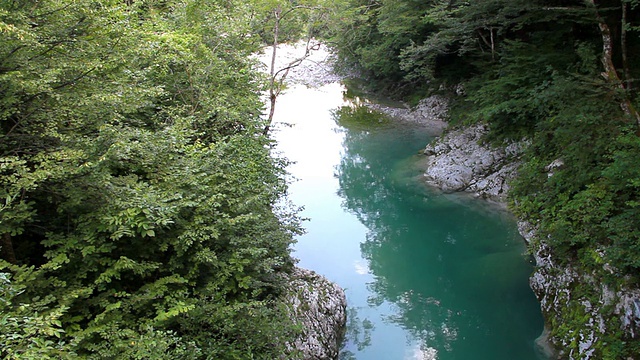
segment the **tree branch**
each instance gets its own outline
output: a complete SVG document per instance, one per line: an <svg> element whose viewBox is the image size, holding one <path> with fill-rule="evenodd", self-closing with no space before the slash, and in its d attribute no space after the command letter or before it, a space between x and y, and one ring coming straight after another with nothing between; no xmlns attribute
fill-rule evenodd
<svg viewBox="0 0 640 360"><path fill-rule="evenodd" d="M274 10L274 37L270 70L270 81L269 92L270 108L267 123L263 130L263 135L267 136L272 122L275 111L276 100L282 90L282 85L287 76L290 69L299 66L310 54L311 48L309 47L310 39L308 39L305 51L305 55L301 58L295 60L283 69L275 70L275 66L277 54L277 47L279 43L279 37L280 23L286 16L299 9L305 9L316 10L321 8L319 7L308 6L302 5L297 5L283 12L281 7L277 6ZM318 44L312 48L317 48Z"/></svg>

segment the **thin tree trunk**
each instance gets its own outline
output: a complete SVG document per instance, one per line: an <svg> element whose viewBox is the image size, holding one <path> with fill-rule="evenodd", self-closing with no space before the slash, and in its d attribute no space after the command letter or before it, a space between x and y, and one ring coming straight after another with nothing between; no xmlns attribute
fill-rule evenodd
<svg viewBox="0 0 640 360"><path fill-rule="evenodd" d="M279 5L274 11L275 22L274 27L274 37L271 61L270 70L269 96L270 104L270 108L267 123L263 130L263 135L267 136L270 130L275 110L276 101L282 90L282 86L290 70L298 66L307 58L311 55L311 50L317 50L320 44L310 46L312 32L310 32L306 47L304 56L294 60L285 67L276 71L277 47L279 43L279 38L280 22L289 14L299 9L319 10L319 8L300 5L295 6L282 13L282 9Z"/></svg>
<svg viewBox="0 0 640 360"><path fill-rule="evenodd" d="M3 233L0 244L1 250L1 254L3 259L12 264L16 264L17 260L14 251L11 235L10 233Z"/></svg>
<svg viewBox="0 0 640 360"><path fill-rule="evenodd" d="M611 32L609 27L598 11L595 0L588 0L593 5L601 34L603 42L603 50L602 61L605 71L601 74L607 81L616 87L624 91L625 89L624 85L618 74L612 59L613 57L613 46ZM627 115L635 119L638 125L640 126L640 115L631 102L628 96L625 95L620 104L620 106Z"/></svg>
<svg viewBox="0 0 640 360"><path fill-rule="evenodd" d="M279 40L279 27L281 16L281 8L279 5L274 11L275 20L274 21L274 37L271 61L270 70L269 99L270 97L270 109L268 118L267 123L263 131L263 135L267 136L270 130L270 126L274 115L276 102L277 98L276 81L275 70L275 66L277 54L277 48Z"/></svg>
<svg viewBox="0 0 640 360"><path fill-rule="evenodd" d="M495 61L495 46L494 31L493 27L490 27L490 31L491 47L492 61Z"/></svg>
<svg viewBox="0 0 640 360"><path fill-rule="evenodd" d="M628 8L628 4L624 0L622 3L621 36L621 48L623 68L625 81L625 87L627 90L631 90L632 86L630 69L628 60L627 37L627 26Z"/></svg>
<svg viewBox="0 0 640 360"><path fill-rule="evenodd" d="M495 61L495 43L494 32L493 27L488 27L488 29L490 33L490 39L488 40L485 35L484 35L480 29L477 30L478 34L485 44L485 45L491 49L491 53L492 61ZM484 54L484 49L480 45L480 49ZM484 28L487 29L487 27Z"/></svg>

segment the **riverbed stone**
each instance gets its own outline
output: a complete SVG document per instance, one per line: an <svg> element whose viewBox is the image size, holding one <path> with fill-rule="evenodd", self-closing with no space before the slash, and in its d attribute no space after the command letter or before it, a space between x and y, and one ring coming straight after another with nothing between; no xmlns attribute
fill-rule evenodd
<svg viewBox="0 0 640 360"><path fill-rule="evenodd" d="M346 328L346 299L344 291L337 285L331 282L324 277L312 271L300 268L294 268L289 280L285 300L289 307L291 316L304 328L299 338L290 346L300 352L305 360L337 360Z"/></svg>

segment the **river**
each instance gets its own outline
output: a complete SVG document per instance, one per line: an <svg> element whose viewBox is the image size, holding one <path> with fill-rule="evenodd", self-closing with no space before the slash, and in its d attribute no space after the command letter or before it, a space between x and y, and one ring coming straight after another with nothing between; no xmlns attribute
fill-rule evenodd
<svg viewBox="0 0 640 360"><path fill-rule="evenodd" d="M513 217L481 201L458 195L444 194L426 187L420 179L422 157L417 154L429 140L426 129L414 124L397 123L372 114L344 99L344 86L334 83L317 88L294 86L278 98L273 136L278 142L277 151L295 163L288 167L292 181L289 199L304 209L300 215L310 219L303 224L308 232L299 237L293 251L301 267L316 271L344 288L348 299L348 330L342 358L364 360L503 360L544 359L535 351L534 340L542 333L543 323L538 303L528 285L528 276L533 271Z"/></svg>

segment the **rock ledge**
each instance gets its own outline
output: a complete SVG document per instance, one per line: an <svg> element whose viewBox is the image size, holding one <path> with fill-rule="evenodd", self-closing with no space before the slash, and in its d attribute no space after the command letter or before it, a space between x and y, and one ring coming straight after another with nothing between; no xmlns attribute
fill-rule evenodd
<svg viewBox="0 0 640 360"><path fill-rule="evenodd" d="M491 147L481 142L483 137L487 132L486 125L476 125L469 127L451 131L427 146L423 153L428 156L428 166L424 174L427 182L447 192L468 191L479 197L504 203L509 189L508 181L516 175L516 170L519 164L519 158L526 146L524 142L508 144L504 147Z"/></svg>

